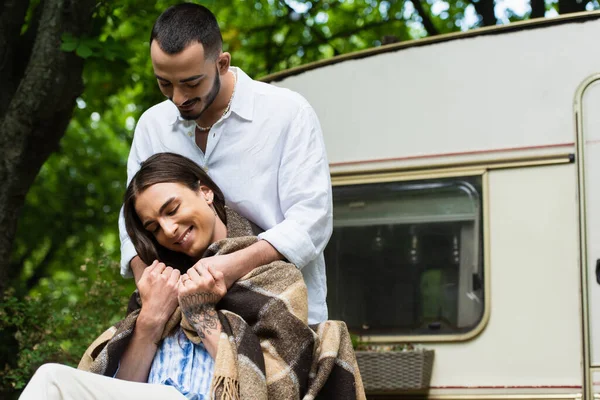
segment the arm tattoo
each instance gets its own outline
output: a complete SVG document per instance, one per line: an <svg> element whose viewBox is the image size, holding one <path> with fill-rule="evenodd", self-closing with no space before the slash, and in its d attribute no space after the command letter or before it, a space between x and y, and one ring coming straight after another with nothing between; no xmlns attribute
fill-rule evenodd
<svg viewBox="0 0 600 400"><path fill-rule="evenodd" d="M207 292L202 292L200 293L196 293L185 296L180 299L180 304L182 311L189 322L196 330L201 339L205 339L207 335L211 335L210 331L218 329L218 315L215 306L219 299L215 294Z"/></svg>

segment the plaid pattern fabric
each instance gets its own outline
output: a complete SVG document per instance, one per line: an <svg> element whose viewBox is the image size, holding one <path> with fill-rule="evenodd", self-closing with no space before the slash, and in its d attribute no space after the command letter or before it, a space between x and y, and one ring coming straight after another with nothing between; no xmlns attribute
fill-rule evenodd
<svg viewBox="0 0 600 400"><path fill-rule="evenodd" d="M77 368L103 375L113 377L117 370L120 358L128 346L141 306L141 300L137 289L130 298L126 317L104 332L87 348ZM227 229L228 237L237 237L254 235L259 231L257 227L228 207L226 207L227 219ZM163 333L163 338L167 337L172 332L181 324L181 313L178 307L167 323ZM196 344L201 343L197 337L188 337Z"/></svg>
<svg viewBox="0 0 600 400"><path fill-rule="evenodd" d="M215 361L211 392L214 399L259 399L365 399L364 389L346 325L340 321L327 321L312 327L307 326L308 311L306 289L302 275L296 267L286 262L278 261L255 269L235 283L218 305L220 320L223 328ZM139 295L134 294L130 303L130 312L126 318L100 336L87 350L78 367L94 372L112 376L131 337L140 306ZM249 246L257 241L256 237L243 235L248 234L250 227L240 216L228 214L228 234L236 237L223 240L210 246L205 256L227 254ZM165 334L180 325L190 340L198 344L200 340L178 308L165 328Z"/></svg>
<svg viewBox="0 0 600 400"><path fill-rule="evenodd" d="M237 282L219 304L221 322L223 327L216 359L212 390L217 399L353 399L365 399L364 390L346 324L340 321L328 321L311 327L307 326L307 312L306 289L301 272L294 266L281 260L255 269ZM209 248L209 255L230 253L249 246L257 240L253 237L242 237L219 242Z"/></svg>

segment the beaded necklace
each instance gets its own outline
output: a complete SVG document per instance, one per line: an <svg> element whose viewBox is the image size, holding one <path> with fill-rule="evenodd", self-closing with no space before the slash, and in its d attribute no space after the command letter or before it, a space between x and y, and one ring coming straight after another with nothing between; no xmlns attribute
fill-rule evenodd
<svg viewBox="0 0 600 400"><path fill-rule="evenodd" d="M200 126L196 121L196 126L201 132L205 132L210 130L214 125L222 120L230 109L235 93L237 81L236 75L237 74L233 73L234 81L233 91L227 106L223 113L219 119L219 120L207 127L204 127Z"/></svg>

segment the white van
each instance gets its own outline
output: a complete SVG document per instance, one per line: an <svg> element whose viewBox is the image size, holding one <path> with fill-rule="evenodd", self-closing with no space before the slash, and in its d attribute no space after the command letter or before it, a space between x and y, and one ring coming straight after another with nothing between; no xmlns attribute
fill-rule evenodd
<svg viewBox="0 0 600 400"><path fill-rule="evenodd" d="M311 64L269 76L265 80L303 94L317 111L322 125L330 164L334 197L334 232L326 252L330 318L345 320L352 331L371 343L411 343L436 351L430 389L420 395L432 399L572 399L600 397L600 73L600 13L587 13L552 19L538 20L388 45Z"/></svg>

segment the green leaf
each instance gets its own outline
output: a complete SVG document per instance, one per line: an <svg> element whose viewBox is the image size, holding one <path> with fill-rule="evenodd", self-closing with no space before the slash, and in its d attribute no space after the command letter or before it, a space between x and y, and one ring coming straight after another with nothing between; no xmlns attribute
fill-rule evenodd
<svg viewBox="0 0 600 400"><path fill-rule="evenodd" d="M80 57L85 59L93 55L93 51L90 47L83 43L82 43L77 46L76 53Z"/></svg>
<svg viewBox="0 0 600 400"><path fill-rule="evenodd" d="M65 32L61 37L62 42L61 45L61 50L66 52L70 52L74 51L77 47L79 42L78 38L74 37L71 33L67 32Z"/></svg>
<svg viewBox="0 0 600 400"><path fill-rule="evenodd" d="M70 32L66 32L62 34L61 39L64 43L65 42L77 41L77 38L73 36Z"/></svg>
<svg viewBox="0 0 600 400"><path fill-rule="evenodd" d="M67 52L71 52L75 50L78 46L78 43L76 42L63 42L61 45L61 50Z"/></svg>

